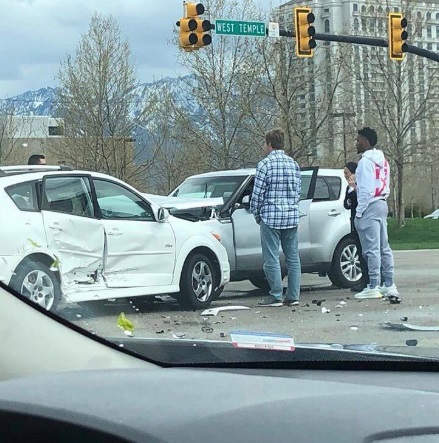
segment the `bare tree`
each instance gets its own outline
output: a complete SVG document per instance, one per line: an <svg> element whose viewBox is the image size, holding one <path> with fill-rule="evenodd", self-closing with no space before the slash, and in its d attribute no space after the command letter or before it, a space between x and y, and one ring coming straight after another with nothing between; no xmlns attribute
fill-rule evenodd
<svg viewBox="0 0 439 443"><path fill-rule="evenodd" d="M137 93L135 72L131 59L131 52L129 43L121 38L120 30L114 17L105 17L95 12L92 18L88 32L83 35L74 55L70 55L62 62L58 75L60 86L57 98L57 110L65 125L65 143L58 155L75 167L108 173L124 180L134 182L152 165L153 154L147 153L148 147L136 145L132 137L135 127L144 117L148 109L148 103L136 104Z"/></svg>
<svg viewBox="0 0 439 443"><path fill-rule="evenodd" d="M365 108L364 122L377 128L380 136L381 146L390 159L395 168L394 182L396 187L395 198L395 206L399 226L405 226L404 186L406 165L410 164L421 152L428 134L428 122L438 111L436 103L439 96L439 66L431 61L408 54L402 63L389 60L387 53L381 48L364 48L361 60L348 60L346 64L351 70L354 79L361 83ZM362 12L362 23L363 33L377 32L385 37L386 3L375 1L369 2ZM409 17L415 17L413 11L415 4L410 0L401 1L400 9ZM419 36L421 18L412 19L413 41ZM391 9L387 4L387 11Z"/></svg>
<svg viewBox="0 0 439 443"><path fill-rule="evenodd" d="M204 169L227 169L255 162L261 151L262 133L255 125L251 117L252 111L260 105L257 93L257 80L262 71L255 38L214 35L213 44L200 50L187 53L182 51L180 55L181 64L187 68L192 75L187 78L187 87L191 92L191 102L186 104L176 103L175 110L182 129L181 140L183 145L195 149ZM238 1L234 0L209 0L205 4L212 19L232 17L238 20L258 20L262 16L253 0Z"/></svg>
<svg viewBox="0 0 439 443"><path fill-rule="evenodd" d="M252 115L261 129L268 124L281 126L287 134L286 151L295 158L304 159L316 155L317 146L328 137L328 120L331 115L337 91L343 79L340 67L341 59L337 52L328 45L323 45L316 50L315 57L308 59L298 59L294 54L294 38L280 38L276 41L268 39L259 46L259 53L264 72L260 78L258 92L264 99L265 106L261 107Z"/></svg>
<svg viewBox="0 0 439 443"><path fill-rule="evenodd" d="M4 165L19 164L26 164L29 156L28 142L32 132L32 117L27 117L17 116L13 101L7 105L7 106L0 110L0 164Z"/></svg>

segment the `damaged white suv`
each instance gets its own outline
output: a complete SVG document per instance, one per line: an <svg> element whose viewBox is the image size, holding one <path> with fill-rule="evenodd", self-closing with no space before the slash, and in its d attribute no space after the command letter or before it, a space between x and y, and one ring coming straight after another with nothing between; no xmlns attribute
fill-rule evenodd
<svg viewBox="0 0 439 443"><path fill-rule="evenodd" d="M227 253L216 233L187 221L169 215L167 210L147 200L136 190L122 181L107 175L90 172L66 170L55 166L16 167L0 167L0 222L3 227L0 234L0 281L49 310L54 310L64 296L66 302L83 302L115 298L171 294L178 299L182 308L206 308L231 277Z"/></svg>

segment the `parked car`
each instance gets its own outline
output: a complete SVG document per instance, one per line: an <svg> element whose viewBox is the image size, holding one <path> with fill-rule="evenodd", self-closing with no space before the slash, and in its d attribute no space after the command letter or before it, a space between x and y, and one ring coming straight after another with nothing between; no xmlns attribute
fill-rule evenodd
<svg viewBox="0 0 439 443"><path fill-rule="evenodd" d="M152 296L163 294L174 294L183 308L203 308L208 306L218 291L229 281L230 269L227 253L220 241L220 236L209 227L197 226L186 220L170 216L167 210L146 199L135 189L122 181L107 175L92 172L64 170L59 167L2 167L0 171L0 223L9 227L0 232L0 280L48 310L55 310L62 297L68 302L82 302L123 297Z"/></svg>
<svg viewBox="0 0 439 443"><path fill-rule="evenodd" d="M435 220L439 219L439 209L437 209L430 214L425 216L424 219L429 219L427 218L435 219Z"/></svg>
<svg viewBox="0 0 439 443"><path fill-rule="evenodd" d="M231 281L248 279L257 287L268 288L262 268L262 256L259 227L249 209L249 202L253 187L255 169L239 169L234 170L211 172L189 177L168 195L172 198L166 201L166 197L152 196L176 216L209 225L213 229L220 231L223 243L227 250L231 267ZM322 276L328 276L333 284L342 288L352 287L358 284L362 277L357 248L350 234L349 212L342 207L346 183L342 170L334 169L304 168L301 173L302 179L302 192L300 204L299 248L303 273L317 273ZM200 212L201 208L189 209L196 199L207 199L205 205L208 211ZM209 217L211 209L215 209L215 218ZM286 275L285 263L282 262L283 271Z"/></svg>

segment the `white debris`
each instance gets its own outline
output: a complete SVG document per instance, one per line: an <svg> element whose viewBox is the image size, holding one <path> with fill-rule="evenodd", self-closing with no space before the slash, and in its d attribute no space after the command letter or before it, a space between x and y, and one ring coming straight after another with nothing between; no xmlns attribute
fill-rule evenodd
<svg viewBox="0 0 439 443"><path fill-rule="evenodd" d="M184 333L172 333L172 337L176 339L180 339L184 338L186 334Z"/></svg>
<svg viewBox="0 0 439 443"><path fill-rule="evenodd" d="M348 302L342 301L341 300L340 305L346 305L347 303Z"/></svg>
<svg viewBox="0 0 439 443"><path fill-rule="evenodd" d="M214 316L218 315L219 312L228 311L230 311L250 310L250 308L249 307L241 306L223 306L225 307L221 307L204 310L201 314L201 316Z"/></svg>
<svg viewBox="0 0 439 443"><path fill-rule="evenodd" d="M323 307L322 306L321 311L323 314L328 313L330 313L330 309L326 308L327 307Z"/></svg>
<svg viewBox="0 0 439 443"><path fill-rule="evenodd" d="M83 316L80 314L76 314L77 319L78 318L81 318Z"/></svg>
<svg viewBox="0 0 439 443"><path fill-rule="evenodd" d="M336 305L335 308L340 309L344 307L340 305Z"/></svg>
<svg viewBox="0 0 439 443"><path fill-rule="evenodd" d="M124 330L124 334L130 337L133 337L133 333L132 332L128 330Z"/></svg>
<svg viewBox="0 0 439 443"><path fill-rule="evenodd" d="M350 329L355 331L359 329L357 326L351 326Z"/></svg>

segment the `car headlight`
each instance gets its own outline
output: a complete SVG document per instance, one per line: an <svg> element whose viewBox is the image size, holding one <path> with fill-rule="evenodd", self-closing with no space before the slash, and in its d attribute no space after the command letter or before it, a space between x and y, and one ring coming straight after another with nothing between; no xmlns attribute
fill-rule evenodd
<svg viewBox="0 0 439 443"><path fill-rule="evenodd" d="M221 235L213 231L211 233L213 237L217 239L220 243L221 241Z"/></svg>

